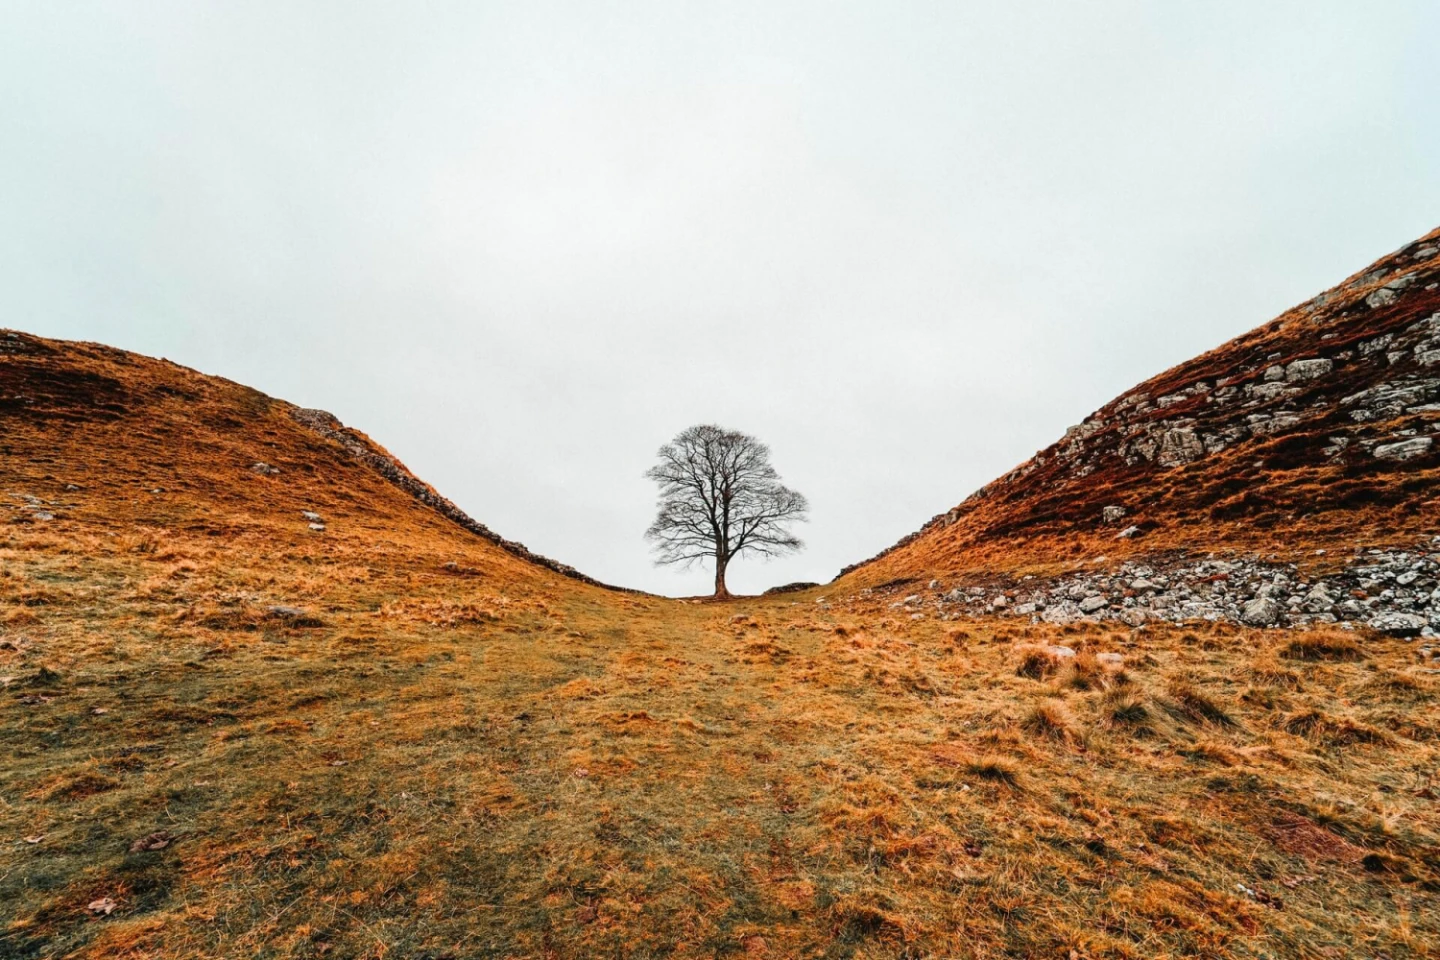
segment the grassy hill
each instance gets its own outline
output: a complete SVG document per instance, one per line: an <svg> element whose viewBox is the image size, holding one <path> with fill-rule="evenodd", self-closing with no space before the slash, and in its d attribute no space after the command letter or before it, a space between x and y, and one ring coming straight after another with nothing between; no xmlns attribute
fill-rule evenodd
<svg viewBox="0 0 1440 960"><path fill-rule="evenodd" d="M847 568L857 582L1024 568L1104 554L1114 557L1179 550L1255 551L1291 559L1324 550L1403 545L1440 532L1440 446L1427 439L1440 430L1440 234L1439 228L1250 333L1153 377L1100 408L1055 443L870 561ZM1106 508L1118 509L1123 519L1107 518Z"/></svg>
<svg viewBox="0 0 1440 960"><path fill-rule="evenodd" d="M858 582L725 604L689 603L608 589L511 544L455 511L362 435L231 382L113 349L0 333L0 750L0 957L1082 957L1431 956L1440 937L1440 712L1436 671L1407 643L1360 630L1261 631L1219 624L1041 624L914 615Z"/></svg>

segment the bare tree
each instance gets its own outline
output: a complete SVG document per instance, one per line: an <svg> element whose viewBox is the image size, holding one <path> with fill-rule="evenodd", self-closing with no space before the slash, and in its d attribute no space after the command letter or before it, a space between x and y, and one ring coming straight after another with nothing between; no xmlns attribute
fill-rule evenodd
<svg viewBox="0 0 1440 960"><path fill-rule="evenodd" d="M659 510L645 537L653 542L657 564L688 564L711 557L715 563L715 598L729 597L724 575L730 562L744 551L771 557L802 548L802 542L785 528L789 523L805 521L808 504L803 495L780 484L777 472L769 462L770 448L749 435L711 425L699 425L686 429L659 450L659 462L645 474L659 485Z"/></svg>

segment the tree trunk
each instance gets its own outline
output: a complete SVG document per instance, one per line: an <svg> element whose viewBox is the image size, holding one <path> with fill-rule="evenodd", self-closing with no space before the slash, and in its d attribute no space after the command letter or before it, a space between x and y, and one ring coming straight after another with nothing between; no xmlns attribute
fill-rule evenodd
<svg viewBox="0 0 1440 960"><path fill-rule="evenodd" d="M719 599L726 599L730 598L725 581L725 573L729 559L717 551L715 569L715 587L714 598Z"/></svg>

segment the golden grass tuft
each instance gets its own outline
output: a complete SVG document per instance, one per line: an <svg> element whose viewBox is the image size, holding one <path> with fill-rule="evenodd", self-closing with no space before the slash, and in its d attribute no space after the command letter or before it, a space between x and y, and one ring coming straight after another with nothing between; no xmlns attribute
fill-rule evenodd
<svg viewBox="0 0 1440 960"><path fill-rule="evenodd" d="M1172 715L1187 722L1224 727L1234 726L1235 722L1229 711L1213 698L1195 688L1191 683L1176 678L1167 685L1166 690L1169 698L1163 704Z"/></svg>
<svg viewBox="0 0 1440 960"><path fill-rule="evenodd" d="M1353 638L1337 631L1314 630L1299 633L1280 649L1280 656L1293 660L1354 662L1364 659L1365 655Z"/></svg>
<svg viewBox="0 0 1440 960"><path fill-rule="evenodd" d="M1058 700L1048 700L1034 706L1021 722L1021 728L1031 735L1046 740L1067 745L1071 745L1079 740L1080 736L1075 719L1063 702Z"/></svg>
<svg viewBox="0 0 1440 960"><path fill-rule="evenodd" d="M1382 731L1347 717L1335 717L1316 709L1308 709L1282 717L1279 724L1286 732L1322 743L1327 746L1347 746L1355 744L1381 744L1390 742L1390 736Z"/></svg>
<svg viewBox="0 0 1440 960"><path fill-rule="evenodd" d="M1134 730L1146 729L1153 717L1146 696L1134 690L1117 688L1109 691L1101 702L1104 716L1111 725Z"/></svg>
<svg viewBox="0 0 1440 960"><path fill-rule="evenodd" d="M1059 669L1061 661L1054 651L1048 648L1037 647L1022 648L1022 658L1015 671L1016 675L1034 680L1043 680L1055 674Z"/></svg>
<svg viewBox="0 0 1440 960"><path fill-rule="evenodd" d="M988 756L977 759L966 766L966 771L981 780L1011 788L1019 788L1021 784L1021 775L1019 766L1011 760L996 756Z"/></svg>

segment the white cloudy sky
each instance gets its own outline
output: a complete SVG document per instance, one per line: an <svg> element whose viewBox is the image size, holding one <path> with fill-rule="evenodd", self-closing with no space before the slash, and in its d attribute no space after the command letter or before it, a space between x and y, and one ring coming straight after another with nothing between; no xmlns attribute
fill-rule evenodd
<svg viewBox="0 0 1440 960"><path fill-rule="evenodd" d="M157 354L335 414L372 435L464 508L505 535L607 580L677 595L708 590L709 572L654 569L641 536L654 507L644 472L661 442L692 422L715 421L769 441L782 476L812 499L807 551L791 559L733 567L732 589L832 577L1050 443L1063 429L1135 382L1260 323L1440 223L1440 6L1433 3L645 3L71 2L0 0L0 325Z"/></svg>

